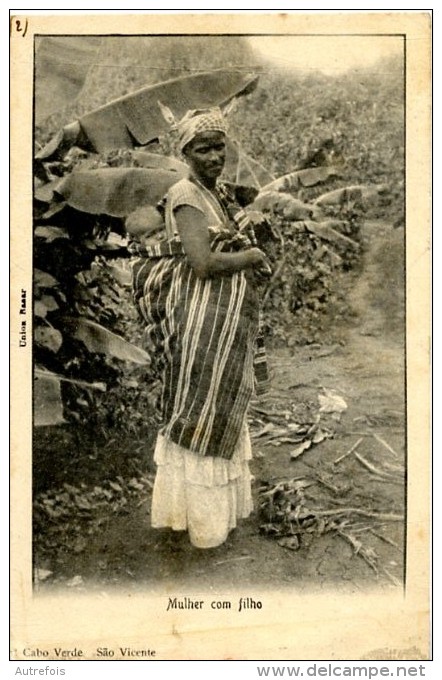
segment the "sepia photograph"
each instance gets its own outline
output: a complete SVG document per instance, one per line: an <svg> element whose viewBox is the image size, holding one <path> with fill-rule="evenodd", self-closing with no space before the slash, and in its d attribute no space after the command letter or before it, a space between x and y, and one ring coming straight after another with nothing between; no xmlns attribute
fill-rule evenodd
<svg viewBox="0 0 442 680"><path fill-rule="evenodd" d="M320 658L428 659L429 444L426 431L426 359L412 332L427 334L426 260L410 267L410 255L426 250L430 231L423 211L420 231L415 235L418 200L409 192L415 179L428 191L429 166L413 161L418 139L428 149L425 125L410 139L407 113L411 100L428 116L430 19L424 14L395 17L380 14L375 21L349 15L324 18L232 17L100 17L12 17L11 36L16 61L24 48L32 64L23 76L26 105L11 99L11 112L23 113L21 162L12 147L13 169L25 184L14 187L12 219L12 341L17 363L15 390L21 405L12 397L14 471L22 470L21 484L13 480L13 503L25 532L14 524L12 548L27 594L13 625L13 658L81 660ZM408 41L415 28L424 38L418 59ZM293 641L299 610L309 642ZM380 611L371 639L363 633L371 612ZM425 432L416 446L416 418ZM344 629L334 630L336 617L345 620Z"/></svg>

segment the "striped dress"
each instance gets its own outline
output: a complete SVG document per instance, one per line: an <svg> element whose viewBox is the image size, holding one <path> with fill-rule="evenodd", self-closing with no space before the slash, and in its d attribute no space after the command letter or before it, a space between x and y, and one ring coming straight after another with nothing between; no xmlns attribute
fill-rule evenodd
<svg viewBox="0 0 442 680"><path fill-rule="evenodd" d="M229 224L223 206L211 192L200 185L184 178L169 190L166 206L166 225L167 241L149 249L148 256L135 260L133 267L135 297L146 323L145 334L147 348L162 376L162 406L163 425L158 436L154 457L157 467L151 515L153 526L188 530L192 543L199 547L213 547L223 542L238 518L248 516L252 509L248 461L252 455L246 421L247 407L257 385L257 377L266 379L264 356L258 348L259 324L259 301L252 275L244 271L205 279L198 278L188 263L180 241L174 212L181 205L189 205L206 214L212 250L231 252L250 246L250 242Z"/></svg>

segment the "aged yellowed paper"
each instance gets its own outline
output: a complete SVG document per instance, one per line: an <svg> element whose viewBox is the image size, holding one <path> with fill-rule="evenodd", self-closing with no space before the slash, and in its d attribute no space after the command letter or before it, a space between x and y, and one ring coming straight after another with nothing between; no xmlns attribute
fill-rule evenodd
<svg viewBox="0 0 442 680"><path fill-rule="evenodd" d="M429 435L430 191L430 16L426 14L392 12L379 14L234 15L18 16L11 18L11 366L12 660L213 660L430 659L430 442ZM103 336L91 332L103 309L123 304L75 270L64 291L56 287L82 248L89 249L87 270L97 254L123 279L126 268L109 259L109 250L121 248L121 237L104 246L112 224L129 214L125 206L144 188L132 174L123 186L94 185L94 174L60 188L59 181L79 163L86 172L124 165L126 149L142 154L131 168L141 169L165 128L158 107L152 115L152 97L99 109L143 86L183 75L182 61L190 53L186 76L226 69L222 79L207 78L205 96L219 104L239 92L235 136L247 146L235 168L236 179L254 178L260 188L293 170L314 171L296 187L297 200L322 208L318 197L352 184L360 187L366 158L384 157L386 165L373 170L380 213L370 212L364 228L379 231L370 272L384 264L385 279L377 279L371 317L361 318L358 357L345 354L345 342L307 334L302 350L284 334L285 351L275 353L280 392L291 381L291 409L308 380L322 398L322 413L344 413L321 430L314 420L311 439L297 437L285 426L286 447L271 449L255 438L255 493L276 492L274 486L302 481L310 506L317 507L323 497L308 489L312 479L334 501L313 519L292 514L291 523L310 519L310 526L272 540L270 521L243 520L230 544L209 555L161 547L148 523L151 476L135 467L121 480L112 445L112 429L128 418L128 436L137 439L140 423L131 421L133 412L121 409L105 434L109 462L97 472L103 421L98 421L93 439L81 438L81 424L99 395L109 391L112 377L78 372L74 348L83 342L90 351L101 351ZM73 298L79 315L86 309L87 323L62 319L73 335L72 346L61 336L57 314ZM116 359L143 364L143 351L106 336L106 346ZM344 252L350 238L334 221L317 257L327 258L337 239ZM382 389L382 412L350 411L358 399L377 399L376 389ZM387 278L405 233L405 278ZM79 451L92 479L62 476ZM342 195L347 208L366 198L365 210L374 210L365 186ZM166 102L181 115L191 86L188 82ZM399 298L404 305L381 322L373 310ZM316 211L297 217L309 234L318 232ZM350 526L326 523L350 505ZM336 165L338 178L312 196L311 183L326 181ZM384 100L375 87L387 68L392 68ZM74 405L63 385L87 386ZM362 311L371 283L366 290L356 286L353 301ZM384 503L367 507L373 483ZM399 205L405 195L404 211L388 219L388 205ZM90 241L77 242L80 225L90 229ZM389 336L406 331L400 352ZM297 120L305 121L305 135L295 140ZM316 553L316 534L331 547ZM72 420L67 420L60 395L68 399ZM403 109L388 98L401 90ZM273 428L257 417L263 437ZM277 187L286 197L295 187L287 183ZM72 438L63 439L65 430L78 436L77 452ZM378 361L377 384L367 382ZM59 215L74 209L77 223ZM377 554L365 539L377 535ZM161 173L180 172L180 166L162 167ZM368 436L379 457L370 459ZM77 519L70 521L71 503L76 503ZM291 217L286 206L278 226ZM296 164L287 149L300 150ZM123 487L131 494L125 511ZM139 445L138 455L153 455ZM357 481L363 471L368 487ZM329 454L326 467L320 447ZM129 391L137 386L127 378Z"/></svg>

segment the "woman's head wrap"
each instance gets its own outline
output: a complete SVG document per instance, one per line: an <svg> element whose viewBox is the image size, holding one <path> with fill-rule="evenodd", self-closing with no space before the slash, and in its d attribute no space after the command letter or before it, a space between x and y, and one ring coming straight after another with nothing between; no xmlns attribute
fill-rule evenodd
<svg viewBox="0 0 442 680"><path fill-rule="evenodd" d="M181 120L177 122L176 127L178 134L178 142L179 150L182 151L186 145L194 139L197 134L208 131L219 131L225 134L227 133L227 123L219 107L215 107L210 109L198 110L189 110Z"/></svg>

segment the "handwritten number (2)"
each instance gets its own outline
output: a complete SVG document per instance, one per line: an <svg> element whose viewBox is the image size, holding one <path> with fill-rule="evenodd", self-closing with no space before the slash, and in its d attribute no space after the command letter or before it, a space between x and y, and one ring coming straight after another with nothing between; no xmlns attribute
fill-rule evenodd
<svg viewBox="0 0 442 680"><path fill-rule="evenodd" d="M15 20L16 30L17 32L22 34L22 37L25 37L27 31L28 25L28 21L26 18L24 23L24 27L22 27L22 25L21 20L17 19Z"/></svg>

